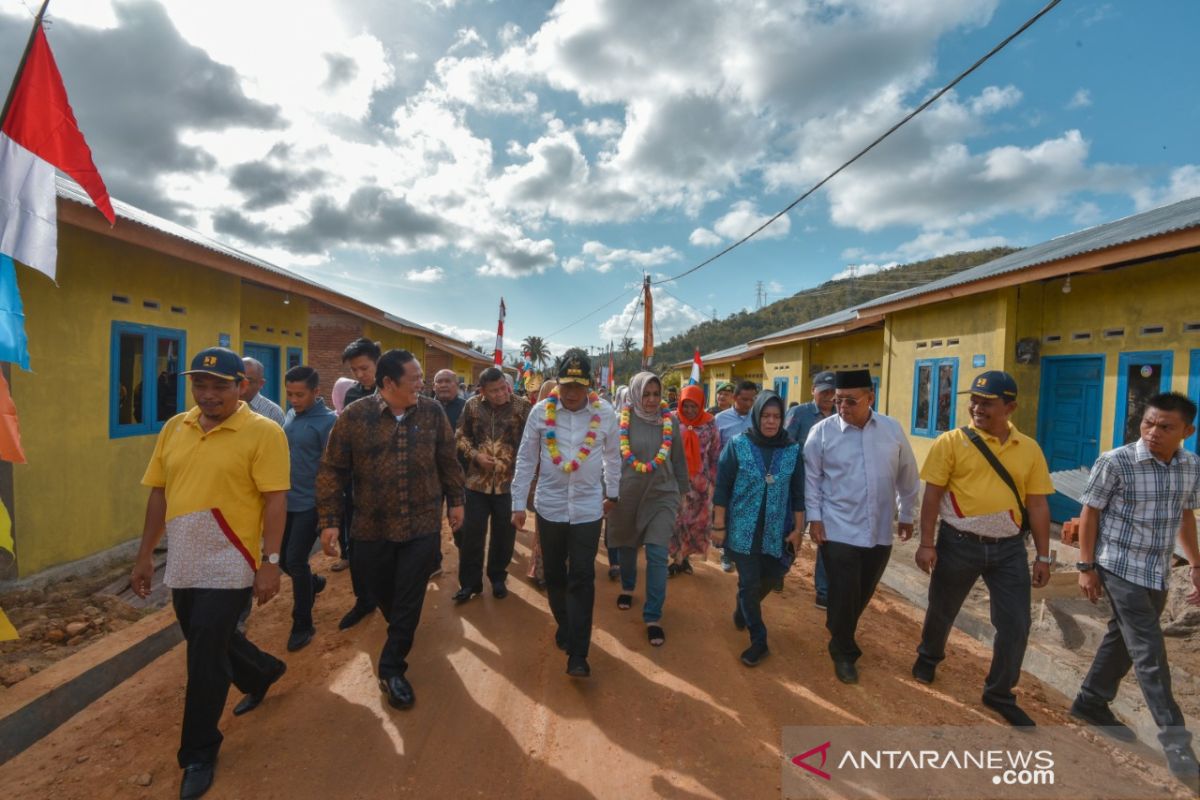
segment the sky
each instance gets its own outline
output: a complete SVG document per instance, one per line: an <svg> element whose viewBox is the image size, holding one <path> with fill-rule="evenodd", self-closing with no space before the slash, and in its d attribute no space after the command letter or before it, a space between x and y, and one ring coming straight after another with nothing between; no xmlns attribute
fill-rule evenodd
<svg viewBox="0 0 1200 800"><path fill-rule="evenodd" d="M492 349L499 299L507 301L506 348L514 352L529 334L546 338L556 356L569 346L603 346L642 329L636 298L643 274L658 280L684 272L764 222L919 104L1043 7L1042 0L362 0L52 1L47 31L78 120L112 195L418 323ZM1194 90L1194 32L1200 29L1200 4L1190 0L1132 3L1065 0L1030 30L888 140L743 246L689 276L654 289L655 324L660 342L703 320L757 307L760 287L768 303L835 278L962 250L1025 245L1200 194L1200 95ZM29 30L34 0L0 0L0 79L10 81Z"/></svg>

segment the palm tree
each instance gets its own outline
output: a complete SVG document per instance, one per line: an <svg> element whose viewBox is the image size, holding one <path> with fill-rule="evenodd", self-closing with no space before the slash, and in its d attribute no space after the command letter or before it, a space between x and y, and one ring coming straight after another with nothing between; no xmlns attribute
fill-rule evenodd
<svg viewBox="0 0 1200 800"><path fill-rule="evenodd" d="M552 355L543 338L538 336L528 336L522 343L522 348L528 355L531 362L542 368L552 359Z"/></svg>

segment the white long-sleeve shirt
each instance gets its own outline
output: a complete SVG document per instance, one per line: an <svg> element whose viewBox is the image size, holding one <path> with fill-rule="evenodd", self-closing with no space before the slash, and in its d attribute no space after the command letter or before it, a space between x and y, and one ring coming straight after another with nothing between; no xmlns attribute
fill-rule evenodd
<svg viewBox="0 0 1200 800"><path fill-rule="evenodd" d="M534 500L537 513L548 521L575 524L594 522L602 517L606 485L608 497L617 498L621 469L617 417L611 406L602 402L597 412L588 403L580 411L569 411L559 404L556 415L556 440L564 464L575 458L587 434L593 414L599 413L601 422L591 454L575 472L567 473L553 463L545 441L547 400L536 405L529 414L517 456L511 488L513 512L526 510L529 489L536 473L538 477Z"/></svg>
<svg viewBox="0 0 1200 800"><path fill-rule="evenodd" d="M819 421L811 430L803 448L806 470L806 519L811 522L822 522L829 540L861 547L889 545L893 542L893 523L898 509L900 523L911 523L920 486L919 473L914 454L900 424L892 418L874 412L862 429L846 422L837 414Z"/></svg>

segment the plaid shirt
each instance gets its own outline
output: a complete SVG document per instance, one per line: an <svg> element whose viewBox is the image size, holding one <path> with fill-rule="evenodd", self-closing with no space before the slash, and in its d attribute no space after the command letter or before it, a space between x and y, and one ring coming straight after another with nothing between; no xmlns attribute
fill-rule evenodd
<svg viewBox="0 0 1200 800"><path fill-rule="evenodd" d="M1123 579L1144 587L1157 590L1167 590L1172 551L1184 511L1200 507L1200 457L1182 448L1167 465L1154 457L1141 439L1101 455L1093 467L1081 503L1101 511L1095 558L1101 567Z"/></svg>

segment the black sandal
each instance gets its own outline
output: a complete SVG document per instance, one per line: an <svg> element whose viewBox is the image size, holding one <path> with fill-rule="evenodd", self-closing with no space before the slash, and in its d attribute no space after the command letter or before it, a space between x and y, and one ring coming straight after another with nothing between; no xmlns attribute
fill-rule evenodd
<svg viewBox="0 0 1200 800"><path fill-rule="evenodd" d="M678 571L683 574L692 575L693 573L693 568L689 561L686 557L678 566Z"/></svg>
<svg viewBox="0 0 1200 800"><path fill-rule="evenodd" d="M617 607L622 610L629 610L632 606L633 597L629 594L620 594L617 599Z"/></svg>
<svg viewBox="0 0 1200 800"><path fill-rule="evenodd" d="M651 646L658 647L662 646L665 642L665 632L662 627L656 624L647 625L647 633L649 642Z"/></svg>

